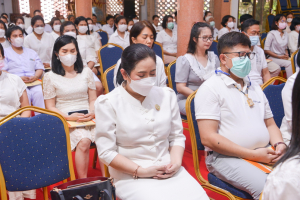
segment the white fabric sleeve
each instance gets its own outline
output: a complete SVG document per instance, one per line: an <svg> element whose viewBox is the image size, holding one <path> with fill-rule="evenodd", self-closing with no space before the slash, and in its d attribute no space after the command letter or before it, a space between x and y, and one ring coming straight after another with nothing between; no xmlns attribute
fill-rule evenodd
<svg viewBox="0 0 300 200"><path fill-rule="evenodd" d="M54 98L55 96L56 98L56 90L53 84L52 85L50 74L52 72L49 72L45 73L43 80L43 90L44 98L45 100Z"/></svg>
<svg viewBox="0 0 300 200"><path fill-rule="evenodd" d="M17 89L18 93L18 97L20 98L23 94L24 91L27 87L25 83L23 81L19 76L13 74L9 74L9 76Z"/></svg>
<svg viewBox="0 0 300 200"><path fill-rule="evenodd" d="M118 87L117 80L117 73L119 69L121 63L121 59L120 58L116 64L116 65L114 69L114 77L113 82L115 87Z"/></svg>
<svg viewBox="0 0 300 200"><path fill-rule="evenodd" d="M157 72L155 73L159 76L156 77L159 79L159 87L166 87L166 83L167 77L165 73L164 63L163 62L161 58L157 56L155 57L157 58L156 61L157 70L156 68Z"/></svg>
<svg viewBox="0 0 300 200"><path fill-rule="evenodd" d="M264 46L264 50L272 50L270 49L271 47L272 41L276 38L274 36L271 32L269 33L268 34L266 38Z"/></svg>
<svg viewBox="0 0 300 200"><path fill-rule="evenodd" d="M263 94L264 106L265 104L264 109L265 107L264 114L264 119L268 119L273 117L273 115L270 107L269 104L268 100L263 92L262 92Z"/></svg>
<svg viewBox="0 0 300 200"><path fill-rule="evenodd" d="M30 48L29 43L30 45L30 39L29 41L30 37L29 38L28 36L24 38L24 40L23 47Z"/></svg>
<svg viewBox="0 0 300 200"><path fill-rule="evenodd" d="M159 32L156 37L156 42L158 42L162 44L163 42L163 35L162 37L163 32Z"/></svg>
<svg viewBox="0 0 300 200"><path fill-rule="evenodd" d="M295 34L293 30L289 35L288 33L288 47L292 53L296 51L298 49L297 46L298 45L295 41L299 40L298 39L298 35L300 34Z"/></svg>

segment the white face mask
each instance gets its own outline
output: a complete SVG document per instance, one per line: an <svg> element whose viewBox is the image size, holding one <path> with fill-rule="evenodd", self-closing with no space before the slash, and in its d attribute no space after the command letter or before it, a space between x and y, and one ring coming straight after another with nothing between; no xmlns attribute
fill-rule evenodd
<svg viewBox="0 0 300 200"><path fill-rule="evenodd" d="M140 20L134 19L133 18L133 22L136 23Z"/></svg>
<svg viewBox="0 0 300 200"><path fill-rule="evenodd" d="M88 27L86 26L77 26L79 27L78 30L80 33L84 34L88 31Z"/></svg>
<svg viewBox="0 0 300 200"><path fill-rule="evenodd" d="M0 38L3 38L5 35L5 30L1 29L0 30Z"/></svg>
<svg viewBox="0 0 300 200"><path fill-rule="evenodd" d="M290 22L288 23L292 22L293 18L287 18L287 22Z"/></svg>
<svg viewBox="0 0 300 200"><path fill-rule="evenodd" d="M93 31L94 25L92 24L87 25L89 26L89 30L92 31Z"/></svg>
<svg viewBox="0 0 300 200"><path fill-rule="evenodd" d="M54 24L53 29L55 32L59 32L60 30L61 25L55 25Z"/></svg>
<svg viewBox="0 0 300 200"><path fill-rule="evenodd" d="M133 26L128 26L128 31L130 31Z"/></svg>
<svg viewBox="0 0 300 200"><path fill-rule="evenodd" d="M77 59L77 53L76 55L70 54L68 54L64 56L60 56L59 54L59 58L60 60L65 66L69 67L73 66Z"/></svg>
<svg viewBox="0 0 300 200"><path fill-rule="evenodd" d="M151 77L145 78L138 80L132 80L129 75L128 76L131 80L130 84L129 85L132 90L137 93L143 96L147 96L154 85L156 81L156 77Z"/></svg>
<svg viewBox="0 0 300 200"><path fill-rule="evenodd" d="M22 24L17 25L22 29L26 28L25 27L25 26L26 25Z"/></svg>
<svg viewBox="0 0 300 200"><path fill-rule="evenodd" d="M300 29L300 25L298 26L296 26L296 29L299 33Z"/></svg>
<svg viewBox="0 0 300 200"><path fill-rule="evenodd" d="M228 22L227 25L229 28L233 28L234 26L234 22Z"/></svg>
<svg viewBox="0 0 300 200"><path fill-rule="evenodd" d="M24 38L16 37L18 38L12 39L11 40L12 45L16 47L20 47L23 46Z"/></svg>
<svg viewBox="0 0 300 200"><path fill-rule="evenodd" d="M74 37L76 40L77 36L76 33L71 31L67 32L65 32L64 35L68 35Z"/></svg>
<svg viewBox="0 0 300 200"><path fill-rule="evenodd" d="M125 24L120 24L122 25L118 25L118 30L121 32L125 32L127 29L127 25Z"/></svg>
<svg viewBox="0 0 300 200"><path fill-rule="evenodd" d="M36 27L38 28L34 28L34 32L38 34L43 34L44 32L44 27Z"/></svg>

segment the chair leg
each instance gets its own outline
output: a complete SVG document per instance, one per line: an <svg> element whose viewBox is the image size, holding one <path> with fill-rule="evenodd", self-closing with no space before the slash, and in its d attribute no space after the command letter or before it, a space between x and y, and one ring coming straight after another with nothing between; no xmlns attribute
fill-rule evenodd
<svg viewBox="0 0 300 200"><path fill-rule="evenodd" d="M96 167L98 154L97 153L97 148L95 148L93 161L93 165L92 168L95 169Z"/></svg>
<svg viewBox="0 0 300 200"><path fill-rule="evenodd" d="M43 192L44 200L48 200L48 192L47 187L43 187Z"/></svg>

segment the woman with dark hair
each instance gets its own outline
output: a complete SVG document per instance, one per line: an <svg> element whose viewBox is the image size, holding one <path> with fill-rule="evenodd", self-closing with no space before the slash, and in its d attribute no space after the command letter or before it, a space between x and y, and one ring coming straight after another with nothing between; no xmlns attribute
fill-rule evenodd
<svg viewBox="0 0 300 200"><path fill-rule="evenodd" d="M69 21L73 23L75 22L75 16L73 15L69 15L67 16L68 20Z"/></svg>
<svg viewBox="0 0 300 200"><path fill-rule="evenodd" d="M154 40L154 39L156 35L156 31L155 29L149 21L141 21L134 24L130 32L130 45L137 44L143 44L147 46L149 48L153 48ZM167 78L165 73L164 64L162 60L159 56L156 55L156 81L154 85L160 87L165 87L166 85L166 78ZM120 70L121 59L119 59L115 67L114 72L114 84L116 88L119 85L116 80L117 80L117 75L121 73Z"/></svg>
<svg viewBox="0 0 300 200"><path fill-rule="evenodd" d="M221 25L224 27L218 31L218 39L222 38L220 37L227 33L230 32L231 32L234 27L234 23L233 18L231 15L226 15L222 18Z"/></svg>
<svg viewBox="0 0 300 200"><path fill-rule="evenodd" d="M120 46L124 49L128 46L130 45L129 40L129 33L126 31L128 26L127 27L127 22L125 17L124 16L120 16L116 18L115 23L115 31L110 37L108 43L112 43L116 44Z"/></svg>
<svg viewBox="0 0 300 200"><path fill-rule="evenodd" d="M300 27L300 18L298 17L297 17L293 19L291 23L290 29L291 31L288 35L288 47L290 51L291 54L295 52L298 48L298 42Z"/></svg>
<svg viewBox="0 0 300 200"><path fill-rule="evenodd" d="M45 68L50 68L51 54L54 42L53 36L51 34L44 31L45 27L44 19L41 16L37 15L31 19L31 25L33 29L33 32L31 33L25 38L24 43L24 47L29 48L35 51L38 55L42 61L43 64Z"/></svg>
<svg viewBox="0 0 300 200"><path fill-rule="evenodd" d="M103 31L108 32L106 33L110 36L109 37L113 34L115 29L114 28L114 17L111 15L107 15L106 19L106 23L108 24L103 25L102 28Z"/></svg>
<svg viewBox="0 0 300 200"><path fill-rule="evenodd" d="M24 39L28 34L25 30L25 22L23 17L16 17L15 20L15 25L19 26L23 31Z"/></svg>
<svg viewBox="0 0 300 200"><path fill-rule="evenodd" d="M114 178L116 187L116 196L122 200L137 199L149 200L158 199L176 199L207 200L209 199L200 184L181 166L185 142L185 138L176 98L175 92L169 87L158 87L154 86L156 77L156 56L154 51L145 45L141 44L134 44L126 48L122 53L120 74L118 74L117 80L120 85L111 92L98 98L95 103L96 124L102 124L96 127L96 143L100 160L108 166L111 177Z"/></svg>
<svg viewBox="0 0 300 200"><path fill-rule="evenodd" d="M206 10L204 14L203 20L206 21L208 21L207 17L212 16L213 16L211 11Z"/></svg>
<svg viewBox="0 0 300 200"><path fill-rule="evenodd" d="M283 132L283 140L288 139L286 142L288 144L288 148L286 152L278 162L274 165L274 169L269 175L266 181L265 187L264 187L262 199L265 200L297 199L300 199L299 185L300 175L300 147L299 143L300 139L300 128L299 124L300 118L300 77L298 73L291 76L288 80L284 88L288 89L287 93L282 93L290 96L287 96L289 103L289 111L290 115L289 122L290 133L288 138L286 138ZM297 60L298 67L300 65L299 59Z"/></svg>
<svg viewBox="0 0 300 200"><path fill-rule="evenodd" d="M93 20L90 18L86 18L86 20L88 24L90 32L90 35L93 35L97 41L95 43L95 50L98 51L100 49L102 45L101 41L101 37L98 32L95 31L95 27L97 27L93 24Z"/></svg>
<svg viewBox="0 0 300 200"><path fill-rule="evenodd" d="M163 47L164 53L164 63L167 64L168 64L176 60L177 54L177 30L174 30L174 26L173 17L170 15L166 15L163 19L162 25L163 29L163 30L158 33L156 38L156 42L160 43Z"/></svg>
<svg viewBox="0 0 300 200"><path fill-rule="evenodd" d="M175 76L176 88L178 92L177 97L179 108L181 114L186 115L185 105L187 97L200 87L202 83L212 76L220 65L220 63L217 55L215 55L213 51L208 51L213 41L212 27L203 22L199 22L193 25L190 36L187 53L183 56L179 57L176 62L176 72Z"/></svg>
<svg viewBox="0 0 300 200"><path fill-rule="evenodd" d="M291 62L289 59L289 55L287 50L288 42L288 34L282 31L286 28L287 25L286 18L283 14L279 14L275 16L272 26L272 29L268 34L265 41L264 50L268 57L274 62L281 67L284 67L286 72L287 78L289 78L293 73ZM273 69L269 67L269 71L271 72L271 74L278 69Z"/></svg>
<svg viewBox="0 0 300 200"><path fill-rule="evenodd" d="M23 30L18 26L13 26L7 30L6 36L7 40L11 43L11 47L6 48L4 53L5 57L5 67L2 69L12 74L18 75L22 79L24 83L31 83L41 78L44 70L44 67L38 55L34 50L24 47L23 46L24 37L23 36ZM28 94L29 104L38 107L45 108L43 94L41 85L37 85L35 86L31 86L26 89Z"/></svg>
<svg viewBox="0 0 300 200"><path fill-rule="evenodd" d="M128 19L127 22L128 27L127 28L128 33L130 33L131 28L133 27L134 23L132 19Z"/></svg>
<svg viewBox="0 0 300 200"><path fill-rule="evenodd" d="M52 71L48 72L44 75L43 85L43 89L46 107L48 109L56 112L62 115L67 120L71 121L84 122L89 121L95 118L94 103L97 97L95 83L93 76L93 72L87 67L84 67L81 57L76 39L71 36L64 35L66 36L60 36L56 41L54 45L52 57ZM87 126L89 127L74 128L70 128L71 149L74 151L76 147L75 158L75 162L78 178L86 178L88 169L89 157L89 150L91 142L94 142L95 137L94 126ZM82 113L83 110L85 114Z"/></svg>
<svg viewBox="0 0 300 200"><path fill-rule="evenodd" d="M287 25L286 29L283 31L289 33L291 32L290 26L292 25L292 22L294 18L294 14L292 12L288 12L286 15Z"/></svg>
<svg viewBox="0 0 300 200"><path fill-rule="evenodd" d="M0 42L3 47L3 48L7 48L10 47L10 44L5 37L7 30L7 28L4 22L0 20Z"/></svg>
<svg viewBox="0 0 300 200"><path fill-rule="evenodd" d="M50 25L52 28L54 30L50 33L53 37L54 41L60 36L60 32L61 22L59 18L55 17L54 16L51 20Z"/></svg>

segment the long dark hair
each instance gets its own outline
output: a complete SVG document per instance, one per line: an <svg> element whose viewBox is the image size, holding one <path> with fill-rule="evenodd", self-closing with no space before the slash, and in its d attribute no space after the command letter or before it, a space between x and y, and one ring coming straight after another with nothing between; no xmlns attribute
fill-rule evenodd
<svg viewBox="0 0 300 200"><path fill-rule="evenodd" d="M154 42L156 37L156 31L152 24L149 21L145 20L144 21L140 21L134 24L130 31L130 44L133 44L132 37L135 38L137 38L141 33L143 29L147 27L152 31L154 37ZM154 44L154 43L153 41L153 46Z"/></svg>
<svg viewBox="0 0 300 200"><path fill-rule="evenodd" d="M198 22L194 24L191 31L190 38L188 46L187 53L195 54L196 50L197 44L194 40L194 37L196 40L197 41L199 36L201 33L201 32L205 27L210 29L213 36L213 30L211 26L206 23L202 22ZM206 52L207 54L207 51Z"/></svg>
<svg viewBox="0 0 300 200"><path fill-rule="evenodd" d="M154 51L145 45L143 44L133 44L124 49L121 58L121 63L118 70L116 80L117 84L121 85L124 80L120 70L123 69L127 72L128 76L129 74L130 76L132 69L133 71L137 63L149 57L153 59L156 63L156 55Z"/></svg>
<svg viewBox="0 0 300 200"><path fill-rule="evenodd" d="M4 26L5 34L6 36L7 29L6 24L1 20L0 19L0 23Z"/></svg>
<svg viewBox="0 0 300 200"><path fill-rule="evenodd" d="M90 31L89 28L88 23L85 17L81 16L80 16L76 18L74 22L76 26L77 25L78 27L78 25L81 21L85 21L87 25L88 31L85 33L88 35L90 35Z"/></svg>
<svg viewBox="0 0 300 200"><path fill-rule="evenodd" d="M14 23L15 21L15 25L19 19L23 21L24 25L25 23L24 19L21 15L21 17L16 17ZM24 33L27 37L28 34L25 29L25 27L22 32L23 32L23 35Z"/></svg>
<svg viewBox="0 0 300 200"><path fill-rule="evenodd" d="M282 14L277 14L274 19L271 27L271 30L278 30L278 27L275 22L279 23L279 20L283 18L283 17L286 18L286 16Z"/></svg>
<svg viewBox="0 0 300 200"><path fill-rule="evenodd" d="M67 35L63 35L59 37L55 40L52 56L52 61L51 63L53 72L62 76L66 75L65 74L65 71L63 67L62 66L61 62L58 57L59 51L62 47L68 44L72 43L75 45L77 53L77 59L74 65L74 69L77 73L81 73L83 70L83 64L76 39L74 37Z"/></svg>

